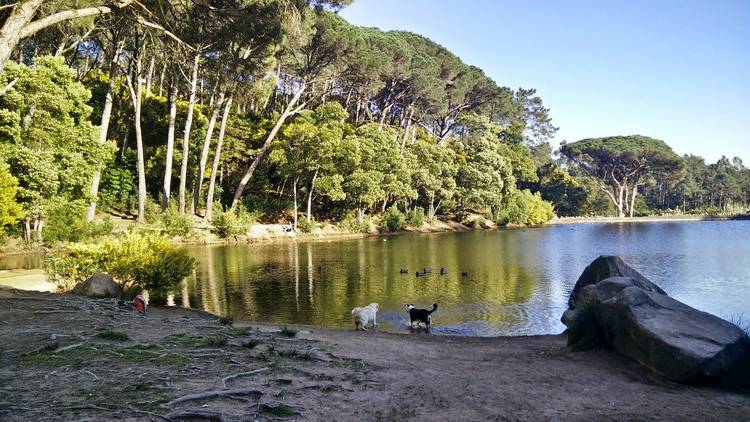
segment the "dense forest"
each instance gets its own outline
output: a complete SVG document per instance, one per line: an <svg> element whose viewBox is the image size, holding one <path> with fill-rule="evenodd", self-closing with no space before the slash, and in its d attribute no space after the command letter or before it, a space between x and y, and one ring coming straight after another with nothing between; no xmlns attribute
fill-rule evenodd
<svg viewBox="0 0 750 422"><path fill-rule="evenodd" d="M502 86L440 45L418 34L352 26L336 14L347 0L77 0L3 0L0 11L0 223L5 233L31 241L83 240L113 230L109 216L162 225L181 235L204 220L220 237L238 233L251 221L290 223L298 231L312 231L318 221L337 223L346 230L369 231L378 221L382 230L393 231L442 219L478 221L477 216L497 224L542 224L557 216L675 213L741 213L750 207L750 172L737 157L708 164L699 156L677 156L665 142L639 135L580 140L553 151L549 142L557 132L549 112L535 90Z"/></svg>

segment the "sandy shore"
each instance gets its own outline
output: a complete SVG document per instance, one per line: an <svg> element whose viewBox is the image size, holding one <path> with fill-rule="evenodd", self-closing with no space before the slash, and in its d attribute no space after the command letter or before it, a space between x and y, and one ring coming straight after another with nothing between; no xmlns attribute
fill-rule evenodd
<svg viewBox="0 0 750 422"><path fill-rule="evenodd" d="M14 421L41 420L143 420L166 421L189 420L439 420L743 420L750 414L750 396L712 388L674 384L623 358L604 351L574 353L566 349L564 336L473 338L434 336L418 333L408 335L301 327L294 338L282 333L278 325L260 324L226 326L213 315L188 309L153 307L145 318L111 301L0 288L0 419Z"/></svg>
<svg viewBox="0 0 750 422"><path fill-rule="evenodd" d="M717 216L699 215L665 215L661 216L625 217L568 217L556 218L547 223L548 225L569 224L600 223L631 223L654 222L670 222L693 221L718 221L741 220L750 219L750 215Z"/></svg>

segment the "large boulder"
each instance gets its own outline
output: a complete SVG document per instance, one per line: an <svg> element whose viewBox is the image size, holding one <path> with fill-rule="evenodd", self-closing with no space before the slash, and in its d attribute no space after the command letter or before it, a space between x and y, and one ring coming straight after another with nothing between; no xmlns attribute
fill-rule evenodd
<svg viewBox="0 0 750 422"><path fill-rule="evenodd" d="M666 296L666 292L643 276L637 271L628 265L619 256L608 256L602 255L590 263L583 272L577 281L569 298L568 302L569 308L575 308L580 293L583 288L589 285L594 285L603 280L613 277L629 277L633 279L637 286L645 290L661 294Z"/></svg>
<svg viewBox="0 0 750 422"><path fill-rule="evenodd" d="M75 286L73 290L73 294L97 298L118 298L122 296L123 290L114 280L110 275L103 273L97 273Z"/></svg>
<svg viewBox="0 0 750 422"><path fill-rule="evenodd" d="M594 291L585 295L592 300L593 313L599 329L607 345L619 353L632 358L648 368L670 379L680 382L693 383L717 380L742 364L750 352L750 339L747 334L735 325L713 315L697 310L666 295L644 289L636 278L610 278L585 289Z"/></svg>

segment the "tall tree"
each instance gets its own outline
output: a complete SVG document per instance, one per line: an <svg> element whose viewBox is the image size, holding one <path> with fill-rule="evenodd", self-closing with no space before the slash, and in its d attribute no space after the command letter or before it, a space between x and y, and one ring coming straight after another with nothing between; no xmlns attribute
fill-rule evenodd
<svg viewBox="0 0 750 422"><path fill-rule="evenodd" d="M623 217L628 213L632 218L638 188L643 185L649 176L673 174L684 170L684 161L663 141L640 135L585 139L577 142L563 145L560 150L563 155L588 175L598 182L600 189L608 196L615 208L619 217Z"/></svg>

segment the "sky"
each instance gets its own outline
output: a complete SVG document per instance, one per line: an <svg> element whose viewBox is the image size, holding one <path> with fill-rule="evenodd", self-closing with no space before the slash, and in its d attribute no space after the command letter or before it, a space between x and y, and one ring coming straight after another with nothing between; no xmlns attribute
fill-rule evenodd
<svg viewBox="0 0 750 422"><path fill-rule="evenodd" d="M501 86L535 88L550 112L554 124L559 127L553 146L564 140L569 142L592 137L639 134L664 140L679 154L697 154L714 163L722 156L738 156L750 166L750 0L607 0L603 1L559 0L531 1L477 0L355 0L339 13L352 24L390 30L406 30L426 36L449 49L466 63L478 66Z"/></svg>

